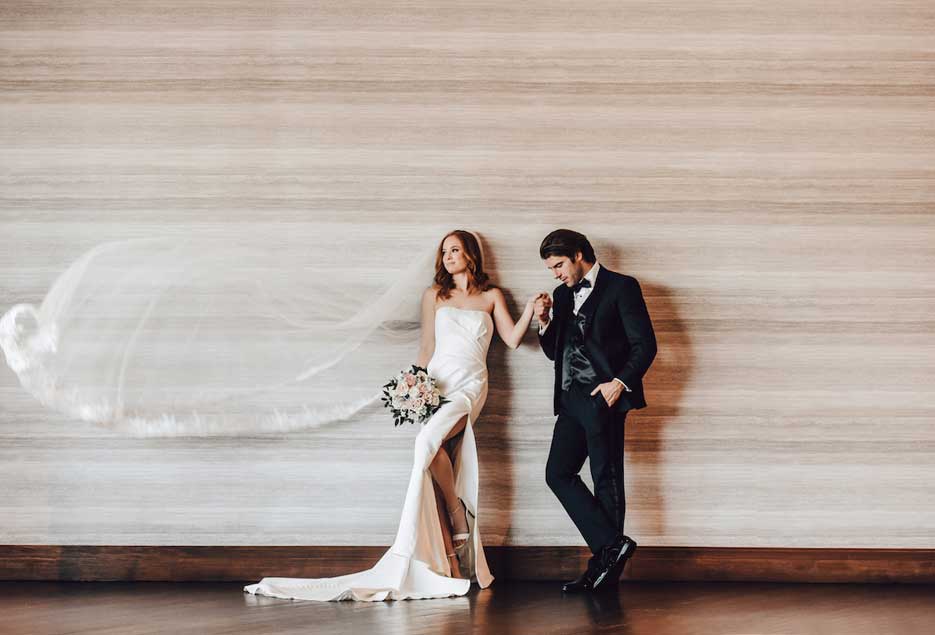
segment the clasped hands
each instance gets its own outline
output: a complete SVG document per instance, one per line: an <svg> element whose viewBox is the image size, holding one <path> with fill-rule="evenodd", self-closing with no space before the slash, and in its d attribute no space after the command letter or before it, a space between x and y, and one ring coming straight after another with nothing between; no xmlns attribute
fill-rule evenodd
<svg viewBox="0 0 935 635"><path fill-rule="evenodd" d="M550 320L549 312L552 306L552 300L548 293L540 293L532 299L533 304L534 314L538 322L543 326L548 324Z"/></svg>

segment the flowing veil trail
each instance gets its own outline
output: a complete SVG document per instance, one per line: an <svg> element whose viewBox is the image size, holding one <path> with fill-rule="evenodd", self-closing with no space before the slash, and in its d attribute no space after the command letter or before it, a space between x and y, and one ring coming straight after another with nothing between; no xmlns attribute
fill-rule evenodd
<svg viewBox="0 0 935 635"><path fill-rule="evenodd" d="M0 317L0 346L22 385L46 406L78 419L137 436L225 436L284 432L347 420L367 406L379 402L384 382L416 360L420 332L422 292L433 282L438 231L426 236L371 235L364 227L352 235L330 227L318 244L232 237L226 240L156 238L102 243L88 251L62 273L38 307L21 302ZM420 428L396 539L378 563L368 570L328 579L265 578L244 591L283 598L383 600L465 595L474 579L483 588L493 581L484 553L478 504L479 469L473 426L487 396L487 354L494 328L490 314L447 306L435 319L436 351L428 365L449 401ZM454 579L446 553L429 465L449 430L463 417L468 417L453 465L456 491L472 517L465 577Z"/></svg>
<svg viewBox="0 0 935 635"><path fill-rule="evenodd" d="M92 248L61 274L40 305L15 304L0 319L0 346L22 385L42 403L71 417L139 436L196 436L254 434L306 428L346 419L378 399L383 382L415 359L419 334L419 301L423 290L432 282L437 232L413 236L373 235L323 230L319 244L288 239L272 245L258 238L154 238L102 243Z"/></svg>

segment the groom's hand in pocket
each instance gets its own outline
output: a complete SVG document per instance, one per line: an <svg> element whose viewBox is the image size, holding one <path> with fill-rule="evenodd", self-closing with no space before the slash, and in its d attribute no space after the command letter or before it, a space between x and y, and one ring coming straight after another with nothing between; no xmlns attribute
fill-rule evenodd
<svg viewBox="0 0 935 635"><path fill-rule="evenodd" d="M599 384L591 393L591 397L600 393L609 407L613 407L623 391L622 386L618 381L612 381Z"/></svg>

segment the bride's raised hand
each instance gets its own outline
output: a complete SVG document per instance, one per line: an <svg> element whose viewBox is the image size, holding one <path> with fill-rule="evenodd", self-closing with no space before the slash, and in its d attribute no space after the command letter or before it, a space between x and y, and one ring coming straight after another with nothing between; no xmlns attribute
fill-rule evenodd
<svg viewBox="0 0 935 635"><path fill-rule="evenodd" d="M529 299L526 304L526 308L538 308L540 302L545 305L546 309L551 306L551 300L548 293L540 292Z"/></svg>
<svg viewBox="0 0 935 635"><path fill-rule="evenodd" d="M552 303L551 298L548 293L538 293L536 297L531 300L533 307L533 315L541 322L547 319Z"/></svg>

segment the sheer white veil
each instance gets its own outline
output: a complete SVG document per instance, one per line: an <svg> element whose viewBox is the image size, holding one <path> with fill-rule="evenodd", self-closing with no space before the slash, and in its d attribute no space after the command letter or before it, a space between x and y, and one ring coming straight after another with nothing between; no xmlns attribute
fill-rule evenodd
<svg viewBox="0 0 935 635"><path fill-rule="evenodd" d="M0 318L0 346L22 385L44 404L71 417L144 436L191 436L271 433L316 426L346 419L377 402L383 384L398 370L416 361L420 328L420 301L424 289L432 284L438 240L446 232L430 230L416 236L334 232L324 244L310 245L292 239L273 246L256 239L155 238L103 243L84 254L58 278L39 307L19 303Z"/></svg>

